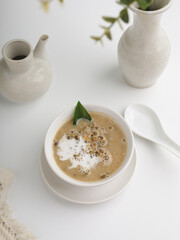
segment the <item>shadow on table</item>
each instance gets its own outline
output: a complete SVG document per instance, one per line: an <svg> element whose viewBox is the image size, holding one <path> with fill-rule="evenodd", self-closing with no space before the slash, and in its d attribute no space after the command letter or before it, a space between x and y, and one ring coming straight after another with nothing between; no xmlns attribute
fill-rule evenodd
<svg viewBox="0 0 180 240"><path fill-rule="evenodd" d="M97 78L98 84L103 86L103 90L110 93L111 94L111 98L116 98L119 96L123 99L130 104L131 103L140 101L141 102L144 97L147 101L152 98L152 93L154 94L155 89L157 85L152 86L148 88L136 88L129 85L126 81L124 76L123 76L121 71L118 65L113 65L106 68L105 68L99 73L99 77Z"/></svg>
<svg viewBox="0 0 180 240"><path fill-rule="evenodd" d="M104 71L103 71L99 81L103 81L103 84L110 85L112 87L117 88L124 92L127 90L134 90L135 88L130 86L125 80L124 76L122 74L120 69L118 65L117 66L113 65L108 68L104 69Z"/></svg>
<svg viewBox="0 0 180 240"><path fill-rule="evenodd" d="M31 106L31 105L36 103L39 99L39 98L32 101L19 103L13 102L7 99L0 94L0 105L3 105L10 108L16 106L17 108L25 106L28 107L26 106Z"/></svg>
<svg viewBox="0 0 180 240"><path fill-rule="evenodd" d="M104 209L105 206L108 207L112 206L113 204L114 203L118 201L120 202L124 200L125 197L126 199L126 195L128 191L128 188L125 187L118 195L109 200L103 202L92 204L87 204L75 203L62 198L58 196L49 189L47 189L48 194L53 198L56 203L57 204L61 205L64 208L68 210L70 208L73 210L71 211L75 211L77 210L81 212L85 211L101 209Z"/></svg>
<svg viewBox="0 0 180 240"><path fill-rule="evenodd" d="M14 105L16 103L11 102L5 98L0 94L0 103L3 103L5 105L9 105L10 104Z"/></svg>

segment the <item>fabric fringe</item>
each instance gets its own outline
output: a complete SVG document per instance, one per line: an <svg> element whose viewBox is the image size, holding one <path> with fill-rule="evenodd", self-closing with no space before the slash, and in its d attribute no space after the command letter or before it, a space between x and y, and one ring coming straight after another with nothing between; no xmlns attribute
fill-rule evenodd
<svg viewBox="0 0 180 240"><path fill-rule="evenodd" d="M12 213L7 203L6 204L7 196L7 191L14 177L14 175L9 171L2 168L0 168L0 240L32 240L36 238L27 230L25 226L24 226L15 219L12 217Z"/></svg>

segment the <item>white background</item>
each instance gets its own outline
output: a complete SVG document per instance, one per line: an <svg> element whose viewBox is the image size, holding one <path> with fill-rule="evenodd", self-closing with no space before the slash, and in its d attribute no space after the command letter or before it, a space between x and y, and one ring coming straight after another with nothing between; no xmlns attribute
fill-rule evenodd
<svg viewBox="0 0 180 240"><path fill-rule="evenodd" d="M180 1L176 0L170 9L163 15L162 26L168 35L171 45L171 56L167 67L155 86L147 89L135 89L125 83L118 67L117 56L117 45L122 32L117 25L113 30L113 42L104 41L104 48L99 44L95 44L89 37L93 34L100 35L102 30L97 26L102 24L101 15L118 15L119 7L113 0L66 0L62 7L56 0L50 4L50 10L48 14L43 11L39 2L35 0L0 0L0 50L7 41L16 38L22 38L28 40L34 47L41 34L46 34L50 36L47 48L53 69L53 82L48 92L40 99L34 102L26 104L12 104L0 96L0 165L13 171L16 177L9 192L9 203L14 212L14 216L27 226L41 240L57 239L68 240L88 240L92 239L99 240L119 239L128 240L136 239L141 240L180 240L180 160L162 148L138 137L135 137L136 146L138 155L137 160L137 167L132 180L125 190L117 197L103 204L85 206L74 204L58 198L47 189L41 177L39 167L40 154L46 131L49 125L56 115L68 107L74 105L79 99L83 104L90 103L96 103L107 106L116 110L123 114L125 107L133 103L143 103L157 111L168 134L180 144L180 30L179 26L180 20Z"/></svg>

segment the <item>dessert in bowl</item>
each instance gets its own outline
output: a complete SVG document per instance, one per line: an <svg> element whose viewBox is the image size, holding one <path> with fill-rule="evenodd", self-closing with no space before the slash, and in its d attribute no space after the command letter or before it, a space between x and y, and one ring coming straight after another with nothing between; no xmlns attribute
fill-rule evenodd
<svg viewBox="0 0 180 240"><path fill-rule="evenodd" d="M122 116L118 113L106 107L95 105L86 105L85 107L92 117L91 121L82 118L78 120L76 125L73 125L73 121L74 107L70 108L59 114L51 124L46 134L44 146L45 156L50 167L53 171L60 179L77 186L89 186L91 187L101 185L109 182L117 178L128 165L132 158L134 151L134 141L132 133L128 125Z"/></svg>

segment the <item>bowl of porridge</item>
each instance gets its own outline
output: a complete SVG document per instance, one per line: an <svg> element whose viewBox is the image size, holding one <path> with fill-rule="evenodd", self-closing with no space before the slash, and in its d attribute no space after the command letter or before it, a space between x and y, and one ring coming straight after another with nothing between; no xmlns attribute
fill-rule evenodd
<svg viewBox="0 0 180 240"><path fill-rule="evenodd" d="M134 140L133 135L128 125L122 116L118 112L106 107L94 105L85 105L85 107L91 116L92 120L82 119L78 120L77 124L73 126L73 121L74 107L67 109L56 117L50 126L45 137L44 148L46 159L51 169L60 179L77 186L92 186L90 187L101 185L116 179L128 165L132 158L134 151Z"/></svg>

